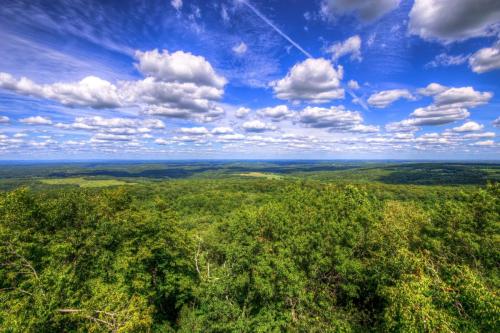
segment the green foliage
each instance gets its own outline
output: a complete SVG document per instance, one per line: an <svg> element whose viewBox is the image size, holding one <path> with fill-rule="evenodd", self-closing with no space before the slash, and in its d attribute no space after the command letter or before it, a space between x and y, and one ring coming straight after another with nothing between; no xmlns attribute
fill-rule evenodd
<svg viewBox="0 0 500 333"><path fill-rule="evenodd" d="M43 191L21 188L0 194L0 332L367 332L500 332L499 271L500 186L496 184L474 189L468 187L450 189L366 183L362 185L337 185L313 181L300 181L287 178L232 177L222 180L185 180L138 184L134 186L107 188L54 187Z"/></svg>

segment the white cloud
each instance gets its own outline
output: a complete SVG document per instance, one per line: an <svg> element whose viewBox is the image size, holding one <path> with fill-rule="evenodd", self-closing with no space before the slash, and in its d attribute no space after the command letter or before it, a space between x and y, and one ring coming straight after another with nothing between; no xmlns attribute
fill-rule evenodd
<svg viewBox="0 0 500 333"><path fill-rule="evenodd" d="M289 110L287 106L288 105L276 105L278 106L262 108L256 112L261 116L271 118L274 120L281 120L287 118L289 118L293 116L293 111Z"/></svg>
<svg viewBox="0 0 500 333"><path fill-rule="evenodd" d="M66 83L57 83L40 85L24 77L20 79L16 79L8 73L0 73L0 88L11 90L17 93L40 98L55 100L65 105L74 106L87 106L95 108L108 108L117 107L121 105L117 87L107 81L94 76L89 76L78 82Z"/></svg>
<svg viewBox="0 0 500 333"><path fill-rule="evenodd" d="M346 55L350 55L350 59L360 61L362 60L361 53L361 39L359 35L355 35L342 42L337 43L333 44L326 49L326 52L331 54L334 61L335 61L342 57Z"/></svg>
<svg viewBox="0 0 500 333"><path fill-rule="evenodd" d="M370 125L357 124L359 125L354 125L353 127L349 129L349 132L366 133L375 133L380 131L380 130L378 126Z"/></svg>
<svg viewBox="0 0 500 333"><path fill-rule="evenodd" d="M323 0L321 4L321 12L324 17L331 19L338 15L349 14L355 14L362 20L368 22L374 21L398 7L400 0Z"/></svg>
<svg viewBox="0 0 500 333"><path fill-rule="evenodd" d="M235 113L235 116L239 118L243 118L247 116L247 115L251 110L249 108L243 107L241 107L237 109Z"/></svg>
<svg viewBox="0 0 500 333"><path fill-rule="evenodd" d="M135 52L139 62L136 67L147 77L143 80L131 81L119 81L116 86L107 81L94 77L88 77L77 83L57 83L46 85L39 85L25 78L15 79L10 75L5 73L0 73L0 88L11 90L21 94L55 100L66 105L86 106L96 108L109 108L139 106L148 114L185 118L193 118L203 121L210 121L219 117L224 113L223 109L214 103L222 97L224 92L223 88L226 83L225 78L217 75L212 67L203 57L180 51L170 54L166 51L153 50L146 52Z"/></svg>
<svg viewBox="0 0 500 333"><path fill-rule="evenodd" d="M227 134L221 135L217 137L217 141L239 141L245 139L245 136L241 134L237 133L233 134Z"/></svg>
<svg viewBox="0 0 500 333"><path fill-rule="evenodd" d="M500 69L500 43L498 43L491 47L483 48L474 53L469 59L469 65L473 72L478 73L482 73L494 70Z"/></svg>
<svg viewBox="0 0 500 333"><path fill-rule="evenodd" d="M425 67L430 67L434 68L439 67L444 67L460 65L464 63L469 59L469 55L449 55L445 53L440 53L442 54L437 55L433 60L425 65Z"/></svg>
<svg viewBox="0 0 500 333"><path fill-rule="evenodd" d="M136 58L140 61L136 66L144 75L154 77L157 81L183 83L192 83L198 86L206 86L221 89L227 82L224 77L217 75L210 63L204 57L194 55L188 52L178 51L170 53L166 50L160 52L156 49L147 52L136 51Z"/></svg>
<svg viewBox="0 0 500 333"><path fill-rule="evenodd" d="M53 144L56 143L54 140L47 140L40 142L34 141L30 141L29 144L30 145L36 148L43 148Z"/></svg>
<svg viewBox="0 0 500 333"><path fill-rule="evenodd" d="M470 114L467 109L487 103L494 95L490 92L481 92L477 91L472 87L462 87L458 88L452 87L445 87L436 83L432 83L425 88L417 90L421 95L433 96L433 104L426 107L417 108L406 121L408 125L417 126L436 125L440 125L460 120L466 119Z"/></svg>
<svg viewBox="0 0 500 333"><path fill-rule="evenodd" d="M161 120L153 119L116 118L104 118L100 116L95 116L93 117L77 117L74 122L69 124L61 123L54 124L54 126L61 129L67 129L91 131L98 132L102 134L109 134L125 136L130 136L152 132L151 129L161 129L165 128L165 124Z"/></svg>
<svg viewBox="0 0 500 333"><path fill-rule="evenodd" d="M473 37L491 35L495 29L498 29L498 23L500 20L500 2L497 0L455 0L452 2L445 0L415 0L414 4L410 12L409 29L410 33L417 35L425 39L432 40L439 40L445 42L451 42L459 40L464 40Z"/></svg>
<svg viewBox="0 0 500 333"><path fill-rule="evenodd" d="M353 80L349 80L348 83L348 87L353 90L358 90L360 87L357 81Z"/></svg>
<svg viewBox="0 0 500 333"><path fill-rule="evenodd" d="M379 108L384 108L388 106L398 99L404 98L408 100L413 100L414 96L406 89L394 89L392 90L388 90L379 92L371 95L367 101L369 105Z"/></svg>
<svg viewBox="0 0 500 333"><path fill-rule="evenodd" d="M492 140L486 140L484 141L480 141L472 144L470 145L479 146L491 146L495 145L495 142Z"/></svg>
<svg viewBox="0 0 500 333"><path fill-rule="evenodd" d="M163 139L164 138L162 138L155 139L154 143L161 145L166 145L174 143L172 142L174 141Z"/></svg>
<svg viewBox="0 0 500 333"><path fill-rule="evenodd" d="M314 59L310 58L293 66L286 76L283 79L269 83L274 89L275 96L280 99L289 100L309 100L316 103L321 103L336 99L344 98L344 90L340 87L340 82L343 76L343 69L341 65L336 69L332 66L331 62L323 58Z"/></svg>
<svg viewBox="0 0 500 333"><path fill-rule="evenodd" d="M153 119L146 119L144 120L128 118L104 118L100 116L95 116L93 117L77 117L72 125L73 128L97 128L101 127L122 128L133 128L142 127L160 129L165 128L165 124L161 120Z"/></svg>
<svg viewBox="0 0 500 333"><path fill-rule="evenodd" d="M452 131L457 132L467 132L478 131L482 130L484 126L473 121L469 121L460 126L453 128Z"/></svg>
<svg viewBox="0 0 500 333"><path fill-rule="evenodd" d="M448 146L453 143L452 142L448 137L441 135L438 133L426 133L415 139L415 142L419 144L425 145L429 145L433 146L438 145L444 145Z"/></svg>
<svg viewBox="0 0 500 333"><path fill-rule="evenodd" d="M181 133L189 135L205 135L209 134L209 131L204 127L192 127L190 128L180 128L179 131Z"/></svg>
<svg viewBox="0 0 500 333"><path fill-rule="evenodd" d="M246 44L243 42L239 43L241 44L235 45L232 49L232 51L238 55L242 55L246 53L248 48Z"/></svg>
<svg viewBox="0 0 500 333"><path fill-rule="evenodd" d="M410 116L409 122L415 126L436 125L440 125L460 120L467 118L470 114L465 108L450 106L439 106L432 105L422 108L417 108Z"/></svg>
<svg viewBox="0 0 500 333"><path fill-rule="evenodd" d="M242 126L243 129L248 132L256 132L273 131L277 129L277 127L270 124L265 123L259 120L252 120L243 123Z"/></svg>
<svg viewBox="0 0 500 333"><path fill-rule="evenodd" d="M123 83L123 97L132 102L144 104L144 113L154 115L179 118L193 118L200 121L213 121L224 114L224 110L213 102L223 97L223 88L226 83L225 78L216 74L210 63L200 56L196 56L186 52L178 51L171 54L166 51L153 50L146 52L135 52L139 62L137 66L140 71L148 77L141 81L131 81Z"/></svg>
<svg viewBox="0 0 500 333"><path fill-rule="evenodd" d="M496 118L492 123L492 125L496 127L500 127L500 117Z"/></svg>
<svg viewBox="0 0 500 333"><path fill-rule="evenodd" d="M0 116L0 123L9 123L10 121L9 117L5 116Z"/></svg>
<svg viewBox="0 0 500 333"><path fill-rule="evenodd" d="M416 91L421 95L428 96L432 96L442 92L446 90L448 88L438 83L430 83L427 87L419 89Z"/></svg>
<svg viewBox="0 0 500 333"><path fill-rule="evenodd" d="M33 125L50 125L53 123L52 122L49 118L40 116L33 116L25 118L19 120L21 123Z"/></svg>
<svg viewBox="0 0 500 333"><path fill-rule="evenodd" d="M92 142L109 141L129 141L133 138L127 135L111 134L105 133L98 133L92 137L90 141Z"/></svg>
<svg viewBox="0 0 500 333"><path fill-rule="evenodd" d="M146 78L145 80L129 83L123 86L123 93L133 102L137 102L145 104L145 113L185 118L211 112L220 113L224 111L213 102L221 98L223 91L217 88L197 85L192 83L159 82L151 78Z"/></svg>
<svg viewBox="0 0 500 333"><path fill-rule="evenodd" d="M434 96L434 101L437 106L440 106L453 104L457 106L470 108L478 106L486 103L492 98L493 94L490 92L483 92L475 91L473 87L462 87L460 88L450 88Z"/></svg>
<svg viewBox="0 0 500 333"><path fill-rule="evenodd" d="M199 121L206 122L215 120L220 118L224 114L224 110L219 106L212 103L206 102L207 109L196 109L194 110L186 108L181 108L175 105L166 104L158 106L148 106L144 111L145 114L151 115L185 119L188 118L192 118Z"/></svg>
<svg viewBox="0 0 500 333"><path fill-rule="evenodd" d="M85 145L85 142L72 140L67 140L62 143L63 145L76 146L81 146Z"/></svg>
<svg viewBox="0 0 500 333"><path fill-rule="evenodd" d="M483 133L473 133L464 135L464 138L467 139L480 139L493 138L497 135L493 132L485 132Z"/></svg>
<svg viewBox="0 0 500 333"><path fill-rule="evenodd" d="M367 128L357 127L356 126L362 125L363 119L359 112L346 110L344 106L331 106L330 108L312 107L309 106L300 112L300 121L305 125L316 128L327 128L338 131L359 131Z"/></svg>
<svg viewBox="0 0 500 333"><path fill-rule="evenodd" d="M385 125L385 130L389 132L401 133L414 132L418 131L420 129L410 120L404 120L402 121L396 122L392 122Z"/></svg>
<svg viewBox="0 0 500 333"><path fill-rule="evenodd" d="M217 127L212 129L211 133L217 135L221 135L230 134L234 133L234 130L232 128L228 127Z"/></svg>
<svg viewBox="0 0 500 333"><path fill-rule="evenodd" d="M171 4L176 10L180 10L181 9L183 5L183 1L181 0L171 0Z"/></svg>

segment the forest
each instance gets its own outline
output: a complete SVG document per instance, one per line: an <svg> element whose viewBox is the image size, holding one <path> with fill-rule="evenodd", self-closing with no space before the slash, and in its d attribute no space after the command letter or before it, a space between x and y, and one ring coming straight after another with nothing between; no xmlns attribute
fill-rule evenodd
<svg viewBox="0 0 500 333"><path fill-rule="evenodd" d="M0 171L0 332L500 332L499 264L500 260L500 164L352 162L347 163L303 162L289 163L254 162L142 163L116 164L2 165Z"/></svg>

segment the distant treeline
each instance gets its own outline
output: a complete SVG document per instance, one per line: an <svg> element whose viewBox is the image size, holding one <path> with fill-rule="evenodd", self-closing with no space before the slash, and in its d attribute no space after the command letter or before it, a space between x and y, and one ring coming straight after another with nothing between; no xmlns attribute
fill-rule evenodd
<svg viewBox="0 0 500 333"><path fill-rule="evenodd" d="M0 189L6 189L31 181L34 177L46 178L80 177L121 178L140 178L153 180L166 179L201 178L210 179L225 178L251 172L270 173L293 178L333 181L335 180L352 183L367 182L378 182L390 184L441 185L484 185L490 182L500 182L500 164L490 163L387 163L377 162L332 162L322 161L308 162L292 161L262 162L207 162L131 163L90 163L14 165L0 165Z"/></svg>

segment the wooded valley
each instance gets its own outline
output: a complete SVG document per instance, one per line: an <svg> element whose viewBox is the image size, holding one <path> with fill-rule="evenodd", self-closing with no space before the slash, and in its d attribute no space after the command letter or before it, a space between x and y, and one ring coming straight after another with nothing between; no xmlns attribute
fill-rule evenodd
<svg viewBox="0 0 500 333"><path fill-rule="evenodd" d="M246 176L145 181L139 179L130 185L83 187L48 183L37 186L21 185L0 193L0 326L2 332L384 332L500 332L499 267L500 186L494 182L483 185L425 186L368 181L351 184L324 180L324 173L322 179Z"/></svg>

